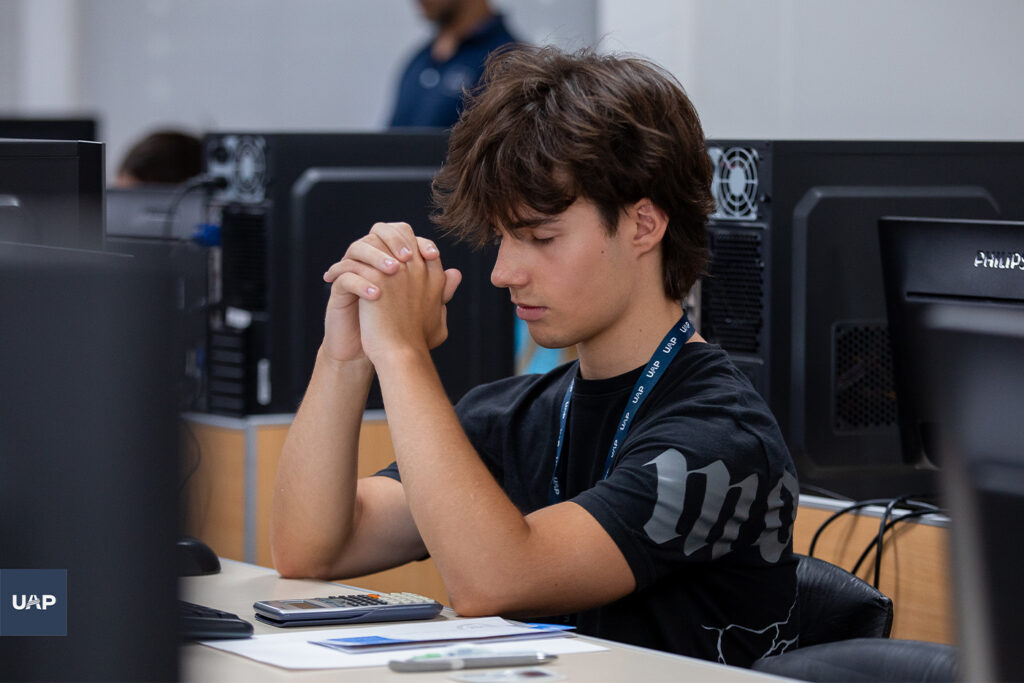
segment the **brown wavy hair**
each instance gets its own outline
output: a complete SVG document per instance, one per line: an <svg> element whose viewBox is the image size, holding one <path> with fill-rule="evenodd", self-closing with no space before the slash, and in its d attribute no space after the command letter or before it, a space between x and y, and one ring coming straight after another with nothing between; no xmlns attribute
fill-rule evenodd
<svg viewBox="0 0 1024 683"><path fill-rule="evenodd" d="M646 197L668 214L669 224L662 245L664 285L667 296L681 300L706 267L708 257L706 223L714 204L711 193L712 170L698 114L677 80L658 66L641 58L600 55L588 48L569 55L553 47L521 46L491 55L479 87L468 95L464 111L451 133L447 160L434 182L435 221L442 230L479 246L495 239L504 227L531 222L532 217L562 213L579 197L595 203L607 231L614 234L622 209Z"/></svg>

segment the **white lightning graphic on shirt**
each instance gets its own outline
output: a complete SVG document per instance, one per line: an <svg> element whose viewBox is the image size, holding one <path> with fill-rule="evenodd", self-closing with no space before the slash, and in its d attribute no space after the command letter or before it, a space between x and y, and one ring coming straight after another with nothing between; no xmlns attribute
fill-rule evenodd
<svg viewBox="0 0 1024 683"><path fill-rule="evenodd" d="M794 645L798 642L799 636L792 639L781 639L781 627L788 624L796 605L796 598L790 608L785 621L775 622L761 629L755 629L734 624L722 628L700 625L704 629L718 632L717 646L719 663L727 664L722 649L725 633L732 629L740 630L756 634L764 634L774 629L775 633L771 645L767 651L759 656L764 657L780 654L787 650L789 646Z"/></svg>

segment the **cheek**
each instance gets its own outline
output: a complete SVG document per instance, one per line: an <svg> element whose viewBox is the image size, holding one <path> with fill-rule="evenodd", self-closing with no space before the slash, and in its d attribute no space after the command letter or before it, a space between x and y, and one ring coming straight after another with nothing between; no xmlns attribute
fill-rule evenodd
<svg viewBox="0 0 1024 683"><path fill-rule="evenodd" d="M587 302L579 299L581 295L592 291L599 280L596 276L595 269L591 263L584 261L576 261L562 264L557 277L559 287L582 306Z"/></svg>

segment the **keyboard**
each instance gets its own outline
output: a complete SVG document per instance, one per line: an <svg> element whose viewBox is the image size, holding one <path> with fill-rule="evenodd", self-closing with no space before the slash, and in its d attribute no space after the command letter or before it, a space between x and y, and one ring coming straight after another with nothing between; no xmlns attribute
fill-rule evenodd
<svg viewBox="0 0 1024 683"><path fill-rule="evenodd" d="M253 633L253 625L235 614L188 602L179 599L181 622L182 640L203 640L245 638L250 637Z"/></svg>

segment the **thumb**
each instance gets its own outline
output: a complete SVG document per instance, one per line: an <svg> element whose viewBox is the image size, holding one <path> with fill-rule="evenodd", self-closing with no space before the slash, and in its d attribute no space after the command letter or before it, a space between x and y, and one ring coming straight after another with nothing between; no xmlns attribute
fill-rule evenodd
<svg viewBox="0 0 1024 683"><path fill-rule="evenodd" d="M452 268L444 271L445 279L445 283L443 293L443 301L446 305L452 298L457 288L462 280L462 274L458 269Z"/></svg>

